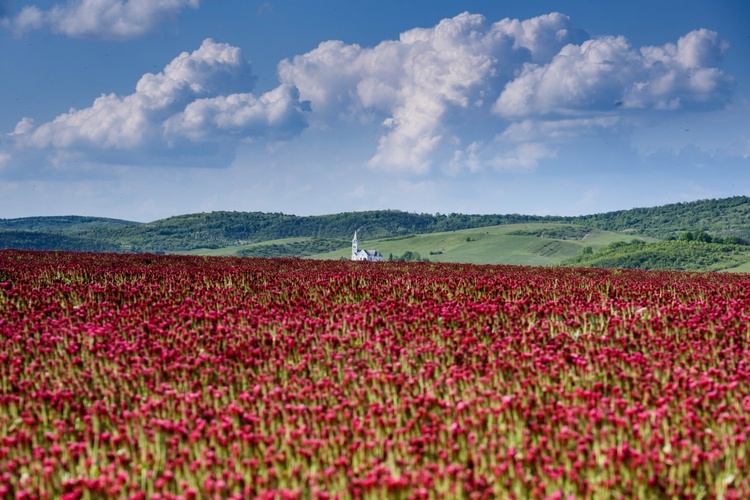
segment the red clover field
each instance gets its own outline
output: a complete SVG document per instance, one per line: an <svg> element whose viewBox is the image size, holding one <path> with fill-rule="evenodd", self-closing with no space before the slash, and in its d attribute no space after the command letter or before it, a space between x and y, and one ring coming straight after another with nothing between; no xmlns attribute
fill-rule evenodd
<svg viewBox="0 0 750 500"><path fill-rule="evenodd" d="M5 498L585 498L750 498L750 284L749 275L418 263L390 263L9 251L0 251L0 497Z"/></svg>

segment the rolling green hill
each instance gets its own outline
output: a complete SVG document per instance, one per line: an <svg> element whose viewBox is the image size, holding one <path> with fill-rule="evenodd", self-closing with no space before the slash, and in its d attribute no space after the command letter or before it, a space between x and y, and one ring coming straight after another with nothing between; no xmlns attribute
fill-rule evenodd
<svg viewBox="0 0 750 500"><path fill-rule="evenodd" d="M209 255L272 256L292 256L322 258L349 258L349 240L356 229L367 248L377 248L386 256L416 258L438 261L548 265L631 265L635 257L621 258L627 252L644 252L643 248L633 246L621 247L615 260L600 254L612 242L629 242L636 238L652 243L678 237L687 231L702 231L713 237L733 237L736 243L750 241L750 197L739 196L725 199L699 201L573 217L522 215L415 214L393 210L358 212L313 216L300 216L278 213L211 212L182 215L145 223L103 218L73 216L0 219L0 248L95 251L173 253L196 253ZM740 249L729 259L713 262L709 268L748 270L744 249ZM656 261L669 261L669 245L652 251L664 253ZM691 265L704 265L698 257Z"/></svg>
<svg viewBox="0 0 750 500"><path fill-rule="evenodd" d="M634 238L630 235L594 229L588 229L583 226L560 223L540 223L513 224L448 232L364 241L365 246L378 249L386 259L390 257L397 259L406 252L418 253L420 258L436 262L459 262L483 264L514 264L547 266L557 265L565 259L575 257L584 247L601 248L615 241L628 242ZM334 259L349 258L352 253L348 245L340 250L313 255L317 259ZM559 234L565 238L552 238L540 235L544 234Z"/></svg>
<svg viewBox="0 0 750 500"><path fill-rule="evenodd" d="M97 217L73 216L48 216L44 217L31 217L12 219L0 219L0 229L23 231L46 232L77 232L108 228L120 228L128 226L139 226L138 222L117 219Z"/></svg>
<svg viewBox="0 0 750 500"><path fill-rule="evenodd" d="M34 231L50 233L63 233L83 238L104 241L124 252L183 252L201 249L212 250L286 238L335 239L348 238L358 229L370 239L456 230L478 227L534 221L563 220L558 217L549 217L510 215L418 214L389 210L382 211L354 212L306 217L277 213L212 212L178 216L147 223L132 223L92 228L82 228L68 217L62 218L54 230L50 229L51 223L47 220L47 228ZM0 228L32 227L35 222L27 223L26 219L0 220Z"/></svg>
<svg viewBox="0 0 750 500"><path fill-rule="evenodd" d="M746 240L750 240L750 197L738 196L729 198L705 200L692 202L671 204L658 207L632 209L572 218L568 221L610 231L622 232L665 239L671 236L679 236L682 232L699 230L720 236L735 235Z"/></svg>
<svg viewBox="0 0 750 500"><path fill-rule="evenodd" d="M61 232L34 231L28 230L10 230L0 229L0 249L11 248L21 249L52 250L86 251L93 252L117 252L121 251L120 247L105 240L91 237L73 235Z"/></svg>
<svg viewBox="0 0 750 500"><path fill-rule="evenodd" d="M733 244L711 243L696 241L689 242L674 240L649 243L639 240L628 242L615 242L597 251L583 252L575 257L563 260L560 265L587 267L680 270L741 271L743 267L750 265L750 246Z"/></svg>

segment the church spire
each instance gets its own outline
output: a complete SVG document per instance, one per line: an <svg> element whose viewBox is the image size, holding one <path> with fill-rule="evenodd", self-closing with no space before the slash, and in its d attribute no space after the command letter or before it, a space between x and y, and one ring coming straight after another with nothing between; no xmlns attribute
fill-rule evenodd
<svg viewBox="0 0 750 500"><path fill-rule="evenodd" d="M358 243L357 232L356 229L354 235L352 242L352 253L351 260L357 260L358 247Z"/></svg>

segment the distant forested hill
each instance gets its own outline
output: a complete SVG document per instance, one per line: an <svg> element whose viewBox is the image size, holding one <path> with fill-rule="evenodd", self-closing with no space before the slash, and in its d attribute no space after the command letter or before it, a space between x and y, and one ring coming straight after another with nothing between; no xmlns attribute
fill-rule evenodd
<svg viewBox="0 0 750 500"><path fill-rule="evenodd" d="M750 246L745 245L672 240L650 243L636 240L629 243L623 242L615 242L595 252L584 252L573 258L562 261L561 265L580 267L623 268L653 270L721 270L730 269L750 261Z"/></svg>
<svg viewBox="0 0 750 500"><path fill-rule="evenodd" d="M137 222L109 218L76 216L47 216L10 219L0 219L0 249L10 248L23 249L50 250L88 251L99 252L122 252L121 246L108 240L99 232L109 229L115 230L130 226L139 226Z"/></svg>
<svg viewBox="0 0 750 500"><path fill-rule="evenodd" d="M236 245L288 238L299 237L322 239L350 238L356 229L368 239L447 231L521 222L563 220L558 217L550 217L511 215L417 214L391 210L382 211L354 212L317 216L299 216L277 213L210 212L177 216L148 223L129 223L80 228L80 221L70 221L70 228L63 220L53 229L37 230L46 233L61 233L104 242L124 252L164 252L185 251L203 248L213 249ZM0 220L0 227L32 227L34 223L25 223L25 219ZM46 228L54 226L51 220L45 220ZM0 247L8 247L0 237Z"/></svg>
<svg viewBox="0 0 750 500"><path fill-rule="evenodd" d="M0 229L25 231L48 232L70 232L92 230L108 228L120 228L128 226L136 226L140 223L126 220L108 218L79 216L44 216L42 217L31 217L11 219L0 219Z"/></svg>
<svg viewBox="0 0 750 500"><path fill-rule="evenodd" d="M468 215L458 214L444 215L417 214L391 210L384 211L352 212L329 215L303 217L278 213L254 213L220 212L186 215L157 221L138 228L127 228L112 233L131 234L137 246L165 249L180 246L184 248L217 248L244 243L253 243L284 238L303 237L326 239L345 238L349 240L356 229L368 240L406 235L439 232L520 222L550 220L545 217L513 215ZM166 247L162 244L166 241L171 242Z"/></svg>
<svg viewBox="0 0 750 500"><path fill-rule="evenodd" d="M82 251L95 252L121 252L120 247L103 239L80 236L73 236L63 233L24 230L20 231L0 229L0 249L6 249L10 248L19 249L52 250Z"/></svg>
<svg viewBox="0 0 750 500"><path fill-rule="evenodd" d="M664 239L677 236L686 231L705 231L714 236L723 236L734 235L746 240L750 240L750 197L738 196L736 197L672 204L650 208L639 208L577 217L568 220L600 229L617 232L630 232L636 235L641 235Z"/></svg>
<svg viewBox="0 0 750 500"><path fill-rule="evenodd" d="M215 249L287 238L310 238L324 240L349 239L355 230L359 230L362 237L368 240L520 223L547 222L571 223L578 226L664 239L675 237L686 231L705 231L714 236L735 236L750 241L750 197L740 197L672 204L654 208L641 208L576 217L521 215L418 214L392 210L353 212L315 216L297 216L280 213L242 212L219 212L188 214L145 223L103 218L74 216L0 219L0 248L87 250L130 252L175 252L202 249Z"/></svg>

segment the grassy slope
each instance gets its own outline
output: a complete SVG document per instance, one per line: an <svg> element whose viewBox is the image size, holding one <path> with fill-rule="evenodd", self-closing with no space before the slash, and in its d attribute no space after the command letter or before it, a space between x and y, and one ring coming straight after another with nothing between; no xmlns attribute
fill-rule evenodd
<svg viewBox="0 0 750 500"><path fill-rule="evenodd" d="M258 243L253 243L242 245L237 245L214 249L201 248L187 251L173 252L179 254L195 255L218 256L236 256L242 250L254 247L277 244L285 244L312 240L312 238L298 237L286 238L266 241Z"/></svg>
<svg viewBox="0 0 750 500"><path fill-rule="evenodd" d="M580 255L562 262L561 265L581 267L652 269L720 271L726 271L746 265L750 260L750 247L743 245L730 245L701 242L661 241L649 244L643 243L608 247L588 255Z"/></svg>
<svg viewBox="0 0 750 500"><path fill-rule="evenodd" d="M598 230L592 230L584 240L562 240L532 236L523 236L507 234L516 231L531 231L570 226L556 223L522 223L451 232L418 235L411 237L364 241L365 247L379 250L387 258L390 253L397 257L408 251L419 252L422 257L434 262L457 262L487 264L555 265L565 259L574 256L585 246L590 246L596 250L614 241L631 241L634 236ZM317 259L337 259L350 257L350 248L345 248L340 250L311 256ZM430 255L430 251L443 253Z"/></svg>
<svg viewBox="0 0 750 500"><path fill-rule="evenodd" d="M724 271L728 272L741 273L750 273L750 261L747 262L738 266L726 269Z"/></svg>

